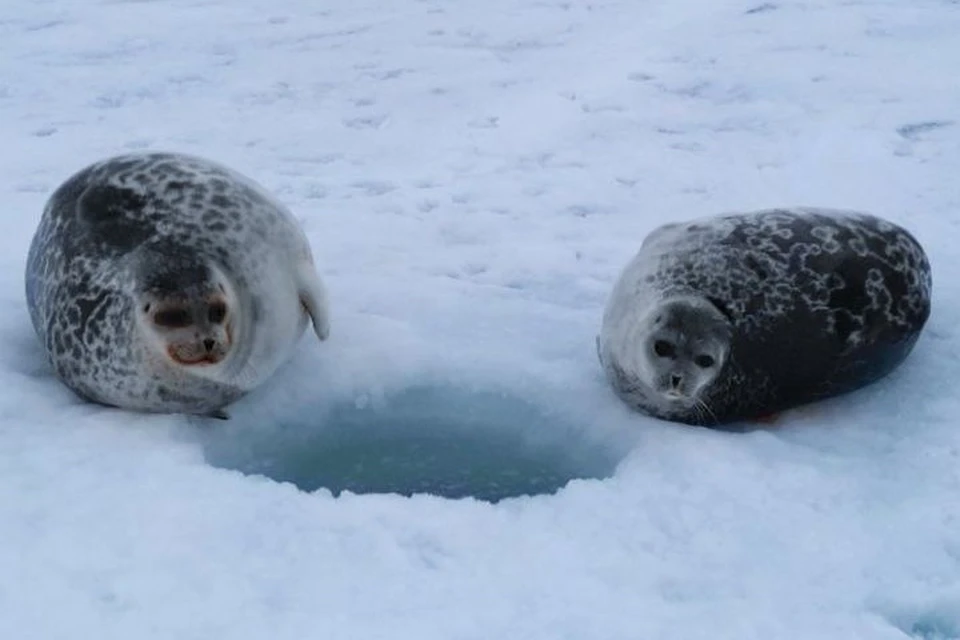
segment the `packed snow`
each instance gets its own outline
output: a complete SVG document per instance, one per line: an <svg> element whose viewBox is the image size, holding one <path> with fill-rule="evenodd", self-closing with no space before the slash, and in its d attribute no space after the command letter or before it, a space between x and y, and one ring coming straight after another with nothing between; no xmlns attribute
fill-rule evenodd
<svg viewBox="0 0 960 640"><path fill-rule="evenodd" d="M833 639L960 638L960 286L954 276L960 268L960 5L954 0L597 0L408 0L6 0L0 14L0 187L5 223L0 250L0 638L264 639ZM131 414L83 403L53 378L29 324L21 281L29 241L49 192L85 163L132 149L182 150L226 163L269 188L301 217L332 299L332 337L325 344L306 334L294 359L263 387L234 406L228 422ZM607 388L593 346L606 294L646 233L659 224L724 211L796 204L869 210L909 227L928 250L934 277L933 314L911 358L890 377L862 391L784 414L778 423L729 432L665 423L626 410Z"/></svg>

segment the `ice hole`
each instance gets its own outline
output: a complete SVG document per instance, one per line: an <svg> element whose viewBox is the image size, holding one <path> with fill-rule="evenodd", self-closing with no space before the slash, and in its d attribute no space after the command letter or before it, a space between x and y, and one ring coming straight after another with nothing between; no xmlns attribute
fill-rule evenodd
<svg viewBox="0 0 960 640"><path fill-rule="evenodd" d="M256 424L261 418L236 415L229 421L211 425L205 452L210 464L291 483L308 493L324 487L337 496L346 491L357 493L429 494L451 498L471 497L492 502L521 495L552 494L576 478L603 478L611 476L619 460L614 447L564 419L559 411L505 393L452 387L422 386L387 393L372 401L366 394L324 407L305 407L277 424Z"/></svg>

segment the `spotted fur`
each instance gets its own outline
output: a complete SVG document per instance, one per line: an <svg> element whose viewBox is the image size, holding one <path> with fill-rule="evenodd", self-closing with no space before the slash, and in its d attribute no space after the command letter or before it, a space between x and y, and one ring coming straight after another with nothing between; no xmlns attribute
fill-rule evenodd
<svg viewBox="0 0 960 640"><path fill-rule="evenodd" d="M29 251L25 275L26 295L31 321L57 376L80 396L103 404L146 411L200 413L216 412L265 380L289 354L308 320L300 304L298 274L313 263L310 247L294 217L259 186L231 170L204 159L180 154L152 152L116 156L88 166L65 181L49 198ZM179 289L209 277L213 265L228 277L239 295L240 332L227 359L221 365L188 369L174 366L146 347L136 323L134 301L137 288L147 287L162 293L167 288ZM327 332L326 315L313 318L318 335Z"/></svg>
<svg viewBox="0 0 960 640"><path fill-rule="evenodd" d="M708 425L755 418L857 389L873 382L893 371L910 354L930 314L932 281L929 262L920 244L908 231L892 223L867 214L829 209L797 208L729 214L659 227L645 239L639 252L625 268L609 298L598 343L601 362L612 387L633 408L673 421ZM669 412L652 399L630 370L630 351L636 347L628 332L617 330L666 298L678 295L692 295L707 299L728 319L732 328L729 357L716 380L699 396L700 406Z"/></svg>

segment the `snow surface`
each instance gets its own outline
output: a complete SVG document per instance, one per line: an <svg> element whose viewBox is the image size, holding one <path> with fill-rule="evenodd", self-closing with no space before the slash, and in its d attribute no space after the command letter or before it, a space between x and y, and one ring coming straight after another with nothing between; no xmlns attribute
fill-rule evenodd
<svg viewBox="0 0 960 640"><path fill-rule="evenodd" d="M960 5L954 0L627 0L618 1L444 0L5 0L0 15L0 191L5 213L0 260L0 638L342 639L960 638L960 398L956 386L960 340L960 114ZM105 155L142 148L181 150L226 162L272 189L302 217L333 300L332 337L324 346L306 336L297 357L273 380L233 409L234 421L210 426L174 416L136 416L81 403L50 376L30 328L21 287L25 252L47 195L70 173ZM927 248L934 268L934 313L912 357L886 381L844 398L788 413L776 427L730 434L663 423L626 411L604 385L592 344L606 294L647 231L660 223L724 211L789 204L861 208L908 225ZM508 429L516 401L559 415L551 442L615 452L614 466L551 494L487 501L434 496L314 492L224 467L225 451L278 424L304 425L330 407L379 407L381 421L395 396L415 387L435 390L423 410L454 415L463 395L494 396L490 419Z"/></svg>

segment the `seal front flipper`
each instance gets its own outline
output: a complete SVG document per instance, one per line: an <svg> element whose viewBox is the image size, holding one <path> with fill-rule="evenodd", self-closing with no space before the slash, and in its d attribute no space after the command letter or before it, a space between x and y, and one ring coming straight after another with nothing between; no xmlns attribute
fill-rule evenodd
<svg viewBox="0 0 960 640"><path fill-rule="evenodd" d="M297 282L300 300L303 307L311 318L315 334L322 341L326 340L330 333L329 310L327 294L324 286L310 262L304 262L299 265L297 276Z"/></svg>

